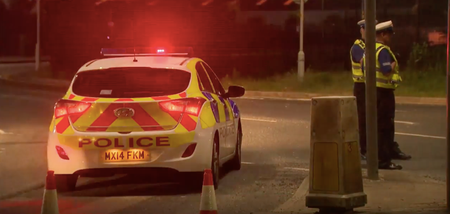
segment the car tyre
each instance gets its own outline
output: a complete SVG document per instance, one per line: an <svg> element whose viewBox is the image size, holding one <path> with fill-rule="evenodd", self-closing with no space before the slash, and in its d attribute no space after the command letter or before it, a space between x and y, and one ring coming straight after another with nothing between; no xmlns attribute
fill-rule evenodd
<svg viewBox="0 0 450 214"><path fill-rule="evenodd" d="M214 139L212 151L212 155L211 164L210 168L212 172L214 187L216 189L218 188L220 172L219 155L219 142L217 137L214 138ZM184 175L181 180L181 184L189 189L197 190L198 189L202 189L203 184L204 172L191 172L189 173L183 173Z"/></svg>
<svg viewBox="0 0 450 214"><path fill-rule="evenodd" d="M214 140L212 153L212 157L211 168L213 179L214 184L214 188L217 189L219 185L220 172L219 151L219 141L218 137L215 137Z"/></svg>
<svg viewBox="0 0 450 214"><path fill-rule="evenodd" d="M55 181L58 192L69 192L75 190L77 181L78 179L78 175L55 175Z"/></svg>
<svg viewBox="0 0 450 214"><path fill-rule="evenodd" d="M236 170L240 170L241 168L241 160L242 154L241 156L242 150L241 152L242 142L242 131L240 123L239 122L238 130L236 146L235 151L235 155L233 159L232 158L231 163L230 165L231 169Z"/></svg>

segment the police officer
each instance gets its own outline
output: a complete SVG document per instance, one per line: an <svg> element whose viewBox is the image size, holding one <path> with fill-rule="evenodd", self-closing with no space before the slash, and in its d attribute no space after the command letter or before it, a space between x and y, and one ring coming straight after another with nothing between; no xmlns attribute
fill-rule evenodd
<svg viewBox="0 0 450 214"><path fill-rule="evenodd" d="M376 76L377 98L378 133L379 169L402 169L402 166L392 162L392 159L409 159L411 156L406 155L398 149L398 144L394 141L395 129L394 119L395 115L395 97L394 92L398 85L401 81L401 77L399 73L399 69L398 62L395 56L388 46L394 33L392 21L388 21L376 25Z"/></svg>
<svg viewBox="0 0 450 214"><path fill-rule="evenodd" d="M366 123L365 116L366 118L365 103L365 83L364 76L361 64L364 56L365 46L365 20L361 20L356 24L360 26L361 39L356 40L351 48L350 53L350 58L352 66L352 73L354 84L353 90L353 94L356 98L358 115L359 131L360 151L362 160L366 160Z"/></svg>
<svg viewBox="0 0 450 214"><path fill-rule="evenodd" d="M396 141L392 140L393 141L389 141L390 155L392 159L404 160L408 160L412 158L410 155L408 155L401 151L399 147L399 145ZM398 61L392 51L391 52L389 48L389 53L385 50L386 51L381 50L381 58L384 63L388 62L388 61L392 63L395 62L395 68L398 74L399 68ZM383 33L383 31L386 31L394 33L393 29L393 25L392 21L387 21L384 25L380 25L379 28L380 33ZM391 132L392 138L394 138L395 132L395 125L392 125ZM394 117L395 115L395 105L394 106ZM395 88L399 85L397 84L396 83ZM388 43L390 42L390 38L387 42ZM395 100L394 99L394 104L395 104ZM386 44L384 45L388 45L390 44ZM384 55L384 59L383 61L383 57Z"/></svg>

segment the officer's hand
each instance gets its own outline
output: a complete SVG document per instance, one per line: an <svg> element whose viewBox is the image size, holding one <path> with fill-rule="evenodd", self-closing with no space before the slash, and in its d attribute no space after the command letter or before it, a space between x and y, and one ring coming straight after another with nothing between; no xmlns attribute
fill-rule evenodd
<svg viewBox="0 0 450 214"><path fill-rule="evenodd" d="M394 70L397 64L395 63L397 62L392 62L391 64L392 72Z"/></svg>

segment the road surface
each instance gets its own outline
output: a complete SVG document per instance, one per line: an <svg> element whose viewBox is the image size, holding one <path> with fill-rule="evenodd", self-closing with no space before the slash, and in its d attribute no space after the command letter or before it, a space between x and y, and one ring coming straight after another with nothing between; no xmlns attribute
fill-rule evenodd
<svg viewBox="0 0 450 214"><path fill-rule="evenodd" d="M240 100L236 100L242 111L244 138L242 151L243 157L243 168L239 171L226 170L216 194L219 213L266 213L274 210L288 200L293 195L308 172L309 160L309 134L310 102L265 100ZM63 93L32 90L0 85L0 214L18 214L39 213L46 171L46 156L45 143L54 103ZM164 178L157 180L147 177L134 178L130 177L93 178L81 178L74 193L58 194L60 213L96 213L107 214L152 213L165 214L198 213L200 204L200 193L191 191L179 185L165 182ZM396 138L404 151L412 155L414 159L407 161L398 161L407 170L443 181L445 180L445 159L446 155L445 132L445 107L402 105L397 105Z"/></svg>

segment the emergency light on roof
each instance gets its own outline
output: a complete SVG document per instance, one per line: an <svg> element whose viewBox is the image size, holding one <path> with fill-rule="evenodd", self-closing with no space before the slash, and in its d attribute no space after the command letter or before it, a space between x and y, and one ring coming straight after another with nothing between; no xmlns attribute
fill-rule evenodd
<svg viewBox="0 0 450 214"><path fill-rule="evenodd" d="M101 54L103 57L107 57L142 56L175 56L192 57L193 53L193 51L192 47L179 47L171 48L163 47L165 48L157 47L140 47L138 48L102 48L101 50Z"/></svg>

